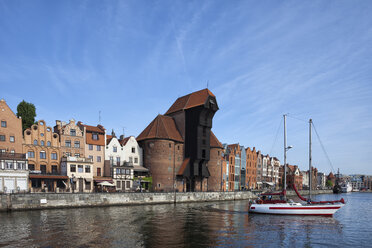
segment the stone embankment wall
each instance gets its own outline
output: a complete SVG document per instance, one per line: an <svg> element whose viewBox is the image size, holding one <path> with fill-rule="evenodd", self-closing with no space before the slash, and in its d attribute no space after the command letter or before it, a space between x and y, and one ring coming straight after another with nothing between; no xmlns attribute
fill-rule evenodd
<svg viewBox="0 0 372 248"><path fill-rule="evenodd" d="M58 208L88 207L101 206L114 206L125 205L148 204L167 204L175 202L174 193L80 193L73 194L69 193L61 193L57 194L53 193L35 193L33 194L6 194L0 195L0 211L21 210L43 209ZM253 199L257 197L253 193L246 191L242 192L200 192L178 193L176 195L176 203L220 201Z"/></svg>
<svg viewBox="0 0 372 248"><path fill-rule="evenodd" d="M313 190L312 193L312 195L323 194L331 194L334 192L331 190ZM301 196L307 197L309 193L309 191L307 190L300 190L299 192ZM288 190L287 192L287 196L297 196L295 191L291 190Z"/></svg>

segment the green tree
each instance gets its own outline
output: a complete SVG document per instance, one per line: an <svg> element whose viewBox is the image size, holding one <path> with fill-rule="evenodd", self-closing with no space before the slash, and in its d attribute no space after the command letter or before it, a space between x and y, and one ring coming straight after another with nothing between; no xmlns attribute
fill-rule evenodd
<svg viewBox="0 0 372 248"><path fill-rule="evenodd" d="M333 182L331 180L327 180L326 182L326 186L330 188L333 187Z"/></svg>
<svg viewBox="0 0 372 248"><path fill-rule="evenodd" d="M36 111L34 104L26 102L24 100L18 104L17 109L17 117L21 117L22 119L22 129L23 131L30 127L35 123Z"/></svg>

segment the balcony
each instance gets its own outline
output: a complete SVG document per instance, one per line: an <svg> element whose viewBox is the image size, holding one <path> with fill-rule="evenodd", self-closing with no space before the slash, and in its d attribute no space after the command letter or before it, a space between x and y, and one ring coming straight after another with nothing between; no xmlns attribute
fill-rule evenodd
<svg viewBox="0 0 372 248"><path fill-rule="evenodd" d="M125 161L121 162L115 162L111 161L110 163L111 167L132 167L134 166L133 162L129 162Z"/></svg>
<svg viewBox="0 0 372 248"><path fill-rule="evenodd" d="M77 157L67 156L69 157L64 157L63 156L62 161L71 162L82 162L89 163L93 162L93 159L91 158Z"/></svg>
<svg viewBox="0 0 372 248"><path fill-rule="evenodd" d="M48 172L39 170L30 170L29 172L30 174L39 175L60 175L60 173L58 171L54 170L52 172Z"/></svg>
<svg viewBox="0 0 372 248"><path fill-rule="evenodd" d="M18 159L22 160L26 160L26 154L18 153L1 152L0 153L0 159L5 159L14 160Z"/></svg>

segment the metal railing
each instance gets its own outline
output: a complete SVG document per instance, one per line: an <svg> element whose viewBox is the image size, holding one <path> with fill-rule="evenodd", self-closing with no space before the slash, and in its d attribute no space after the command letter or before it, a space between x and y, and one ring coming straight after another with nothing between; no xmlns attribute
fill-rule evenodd
<svg viewBox="0 0 372 248"><path fill-rule="evenodd" d="M15 153L3 152L0 151L0 159L21 159L25 160L26 158L26 154L19 153Z"/></svg>

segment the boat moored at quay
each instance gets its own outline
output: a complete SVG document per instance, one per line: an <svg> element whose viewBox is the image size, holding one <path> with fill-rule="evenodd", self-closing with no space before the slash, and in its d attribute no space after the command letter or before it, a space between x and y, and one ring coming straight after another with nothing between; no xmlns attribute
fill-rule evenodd
<svg viewBox="0 0 372 248"><path fill-rule="evenodd" d="M300 195L296 188L295 184L293 184L293 188L298 196L304 203L293 202L292 200L287 200L286 197L286 151L293 147L286 145L286 115L283 115L284 121L284 188L282 192L276 193L268 193L260 194L260 199L256 200L253 204L250 204L249 209L249 213L269 214L284 215L306 215L327 216L331 217L339 209L344 206L345 202L343 198L339 200L335 201L324 201L316 202L311 200L311 193L312 183L311 177L309 177L309 198L305 198ZM312 168L311 161L312 163L311 150L311 137L312 121L310 118L309 123L309 174L311 175ZM275 200L272 199L273 196L279 196L279 199ZM270 199L266 200L267 195Z"/></svg>

